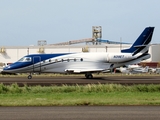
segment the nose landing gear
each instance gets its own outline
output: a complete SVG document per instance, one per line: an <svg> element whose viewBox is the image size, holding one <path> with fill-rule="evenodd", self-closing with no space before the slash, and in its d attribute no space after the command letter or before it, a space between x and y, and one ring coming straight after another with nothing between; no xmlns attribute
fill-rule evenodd
<svg viewBox="0 0 160 120"><path fill-rule="evenodd" d="M30 75L32 74L28 75L28 79L32 79L32 75Z"/></svg>

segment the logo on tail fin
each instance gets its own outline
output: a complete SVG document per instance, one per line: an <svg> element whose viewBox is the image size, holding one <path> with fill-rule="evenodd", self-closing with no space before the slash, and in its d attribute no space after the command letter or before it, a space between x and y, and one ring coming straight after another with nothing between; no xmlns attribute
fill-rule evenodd
<svg viewBox="0 0 160 120"><path fill-rule="evenodd" d="M149 45L148 45L151 41L154 29L154 27L148 27L144 29L144 30L134 43L129 49L125 49L120 51L123 53L132 53L133 56L137 54L138 53L142 53L143 54L148 53L148 51Z"/></svg>

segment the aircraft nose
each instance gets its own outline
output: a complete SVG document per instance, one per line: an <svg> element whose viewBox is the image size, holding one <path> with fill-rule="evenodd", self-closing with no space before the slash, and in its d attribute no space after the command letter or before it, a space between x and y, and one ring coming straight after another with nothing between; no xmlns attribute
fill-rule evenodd
<svg viewBox="0 0 160 120"><path fill-rule="evenodd" d="M9 65L3 68L2 72L7 73L14 73L16 68L15 64L10 64L12 65Z"/></svg>
<svg viewBox="0 0 160 120"><path fill-rule="evenodd" d="M8 69L9 68L5 67L4 66L3 71Z"/></svg>
<svg viewBox="0 0 160 120"><path fill-rule="evenodd" d="M9 70L10 70L10 66L7 66L3 68L3 72L5 72Z"/></svg>

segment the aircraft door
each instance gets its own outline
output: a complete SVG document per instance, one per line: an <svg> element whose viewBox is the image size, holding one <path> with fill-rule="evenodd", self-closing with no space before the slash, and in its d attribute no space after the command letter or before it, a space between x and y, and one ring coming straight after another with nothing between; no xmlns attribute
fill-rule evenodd
<svg viewBox="0 0 160 120"><path fill-rule="evenodd" d="M34 56L33 59L33 72L39 72L40 74L41 70L41 57L39 56Z"/></svg>

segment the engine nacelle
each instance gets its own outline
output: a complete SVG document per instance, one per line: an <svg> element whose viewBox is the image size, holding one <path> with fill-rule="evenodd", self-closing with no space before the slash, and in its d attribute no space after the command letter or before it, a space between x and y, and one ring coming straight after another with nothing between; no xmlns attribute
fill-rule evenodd
<svg viewBox="0 0 160 120"><path fill-rule="evenodd" d="M114 53L110 54L108 54L107 58L107 62L116 63L125 62L133 59L137 57L133 56L131 55L133 54L127 53L126 53L112 54Z"/></svg>

